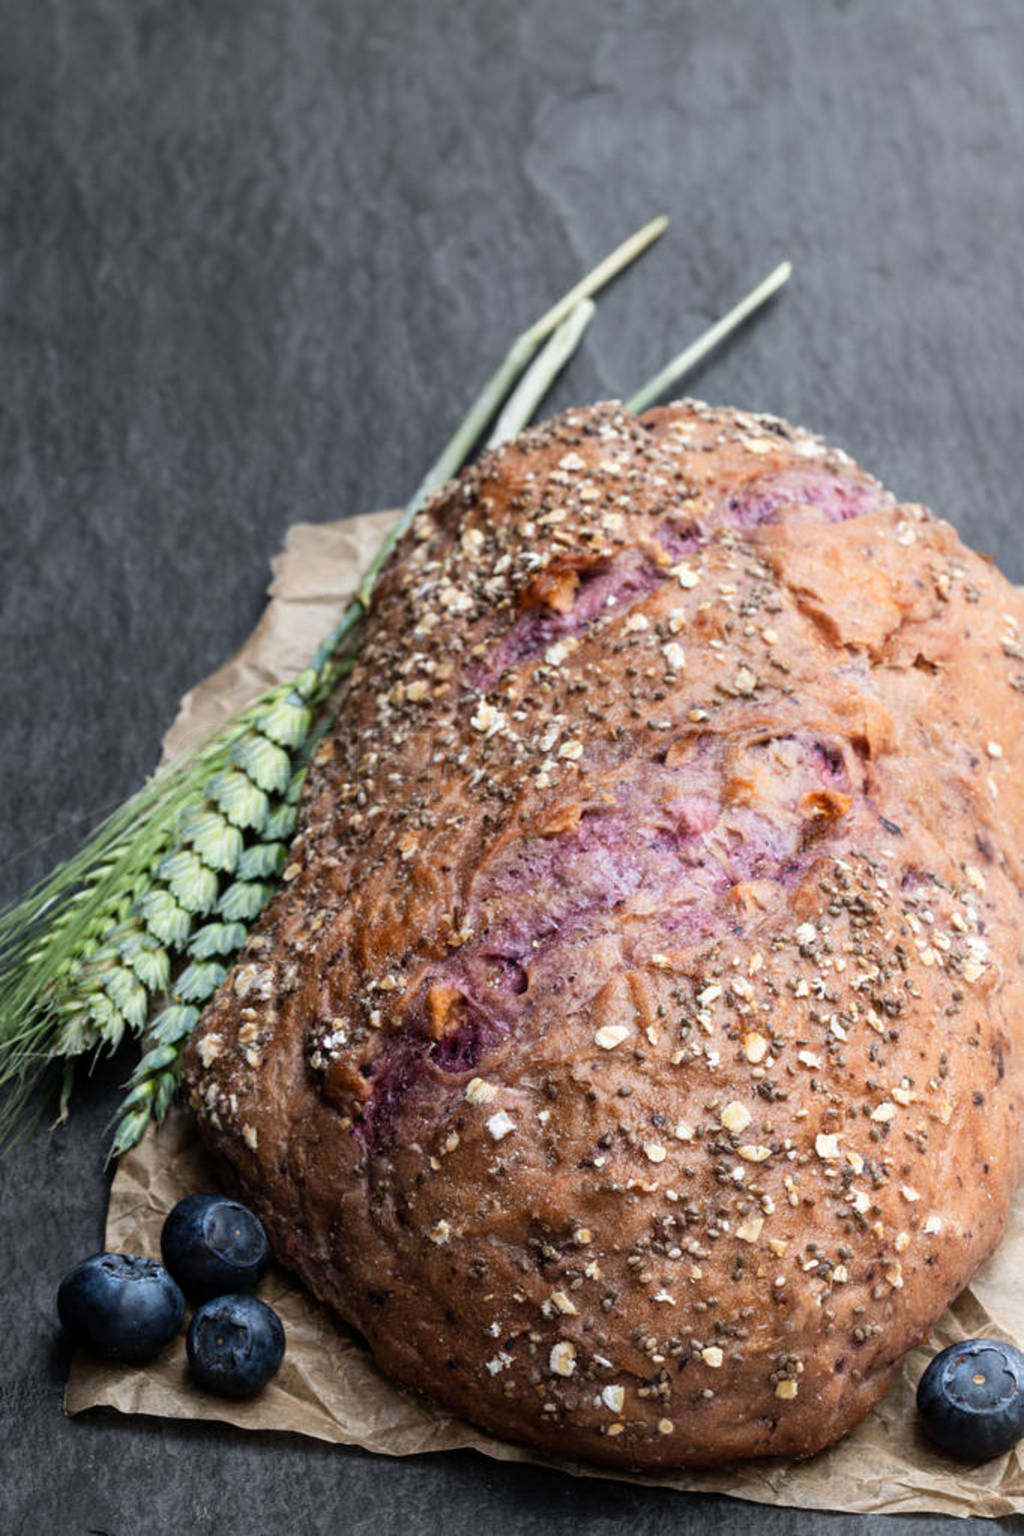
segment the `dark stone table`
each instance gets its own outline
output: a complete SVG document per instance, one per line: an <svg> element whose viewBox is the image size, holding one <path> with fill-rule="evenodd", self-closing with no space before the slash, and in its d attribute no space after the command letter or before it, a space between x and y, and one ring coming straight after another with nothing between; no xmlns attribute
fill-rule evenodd
<svg viewBox="0 0 1024 1536"><path fill-rule="evenodd" d="M626 233L663 208L674 217L671 234L606 300L554 404L626 393L787 253L797 272L785 299L703 369L691 387L712 399L772 410L825 431L908 498L926 500L1024 581L1020 504L1024 314L1024 11L1010 0L531 0L129 0L7 0L0 13L0 707L3 765L0 896L12 897L147 774L180 694L239 644L261 609L268 562L289 523L396 503L409 490L516 329ZM851 1529L841 1516L803 1515L494 1465L468 1454L392 1462L283 1437L100 1414L65 1422L59 1404L67 1360L53 1321L53 1287L67 1263L98 1246L105 1200L104 1129L131 1057L97 1070L65 1130L36 1134L3 1179L0 1248L0 1532L11 1533L478 1532L685 1532L714 1524L731 1533ZM893 1519L885 1531L938 1529L938 1520Z"/></svg>

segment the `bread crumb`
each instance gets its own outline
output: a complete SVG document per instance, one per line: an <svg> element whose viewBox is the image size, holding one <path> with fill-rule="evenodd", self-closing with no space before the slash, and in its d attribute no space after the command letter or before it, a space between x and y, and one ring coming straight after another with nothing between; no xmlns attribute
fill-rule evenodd
<svg viewBox="0 0 1024 1536"><path fill-rule="evenodd" d="M760 1064L768 1053L769 1043L765 1037L756 1031L750 1031L743 1036L742 1046L747 1060L754 1065Z"/></svg>
<svg viewBox="0 0 1024 1536"><path fill-rule="evenodd" d="M481 700L470 722L475 731L492 735L504 725L505 719L503 713L495 708L484 700Z"/></svg>
<svg viewBox="0 0 1024 1536"><path fill-rule="evenodd" d="M567 1378L572 1376L576 1368L576 1349L572 1342L565 1340L561 1340L552 1347L549 1357L549 1366L552 1373L559 1376Z"/></svg>
<svg viewBox="0 0 1024 1536"><path fill-rule="evenodd" d="M215 1033L210 1033L201 1038L197 1046L197 1053L203 1068L209 1068L212 1064L223 1052L224 1044L222 1037Z"/></svg>
<svg viewBox="0 0 1024 1536"><path fill-rule="evenodd" d="M724 1129L734 1132L741 1132L751 1124L752 1117L749 1111L743 1104L737 1101L732 1101L721 1111L720 1122Z"/></svg>
<svg viewBox="0 0 1024 1536"><path fill-rule="evenodd" d="M632 1031L625 1025L606 1025L598 1029L594 1035L594 1043L605 1050L611 1050L630 1037Z"/></svg>

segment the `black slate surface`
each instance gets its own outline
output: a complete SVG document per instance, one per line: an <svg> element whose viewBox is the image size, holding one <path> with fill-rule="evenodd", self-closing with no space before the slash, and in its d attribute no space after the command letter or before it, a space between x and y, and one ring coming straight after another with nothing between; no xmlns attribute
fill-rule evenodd
<svg viewBox="0 0 1024 1536"><path fill-rule="evenodd" d="M260 612L268 560L289 524L397 502L410 489L511 334L628 231L662 208L674 217L672 233L607 299L554 404L627 393L787 252L797 272L786 298L702 371L691 388L715 400L773 410L827 432L908 498L926 500L1024 581L1020 499L1024 76L1024 10L1010 0L523 0L507 7L479 0L7 0L0 10L0 820L0 898L11 898L149 771L180 694L237 646ZM0 1189L0 1532L426 1532L677 1531L932 1531L939 1520L805 1515L495 1466L467 1454L392 1462L288 1438L96 1414L72 1424L59 1413L66 1358L53 1321L52 1294L64 1266L99 1245L105 1197L104 1126L131 1058L97 1072L66 1130L34 1136Z"/></svg>

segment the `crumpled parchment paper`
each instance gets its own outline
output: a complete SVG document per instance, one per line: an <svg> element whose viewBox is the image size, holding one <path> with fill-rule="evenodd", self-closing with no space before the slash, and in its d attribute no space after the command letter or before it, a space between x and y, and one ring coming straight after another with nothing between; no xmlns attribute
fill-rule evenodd
<svg viewBox="0 0 1024 1536"><path fill-rule="evenodd" d="M283 1317L288 1347L279 1375L256 1399L235 1402L203 1394L188 1382L183 1335L147 1366L107 1366L77 1355L64 1402L69 1415L100 1404L128 1413L225 1421L244 1428L286 1430L391 1456L470 1447L495 1459L553 1465L571 1473L626 1480L669 1489L715 1492L781 1506L869 1513L935 1512L992 1517L1024 1512L1024 1456L1021 1449L982 1465L956 1462L932 1450L919 1434L914 1406L915 1385L934 1348L980 1333L1024 1343L1024 1196L1021 1191L1004 1242L938 1325L929 1346L908 1354L886 1398L862 1424L838 1444L806 1462L745 1462L713 1470L636 1476L538 1457L534 1452L495 1439L393 1385L376 1369L366 1348L290 1276L274 1268L258 1291ZM164 746L172 756L201 738L267 686L300 670L337 617L395 514L383 511L326 525L295 525L274 564L269 604L253 635L229 663L186 695ZM184 1109L174 1111L161 1128L121 1160L111 1190L105 1248L157 1256L163 1218L178 1199L197 1189L216 1187Z"/></svg>

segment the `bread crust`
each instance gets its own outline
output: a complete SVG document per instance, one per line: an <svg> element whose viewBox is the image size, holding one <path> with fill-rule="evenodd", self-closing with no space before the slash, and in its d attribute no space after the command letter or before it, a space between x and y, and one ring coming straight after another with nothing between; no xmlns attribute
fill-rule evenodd
<svg viewBox="0 0 1024 1536"><path fill-rule="evenodd" d="M1022 929L1024 602L998 571L921 506L899 504L840 452L778 420L685 401L635 418L615 403L569 411L484 458L428 504L382 576L359 661L311 772L285 881L187 1049L184 1080L204 1139L266 1224L277 1256L365 1337L384 1371L495 1434L568 1456L641 1469L814 1452L851 1428L882 1395L899 1356L921 1339L999 1239L1022 1168Z"/></svg>

